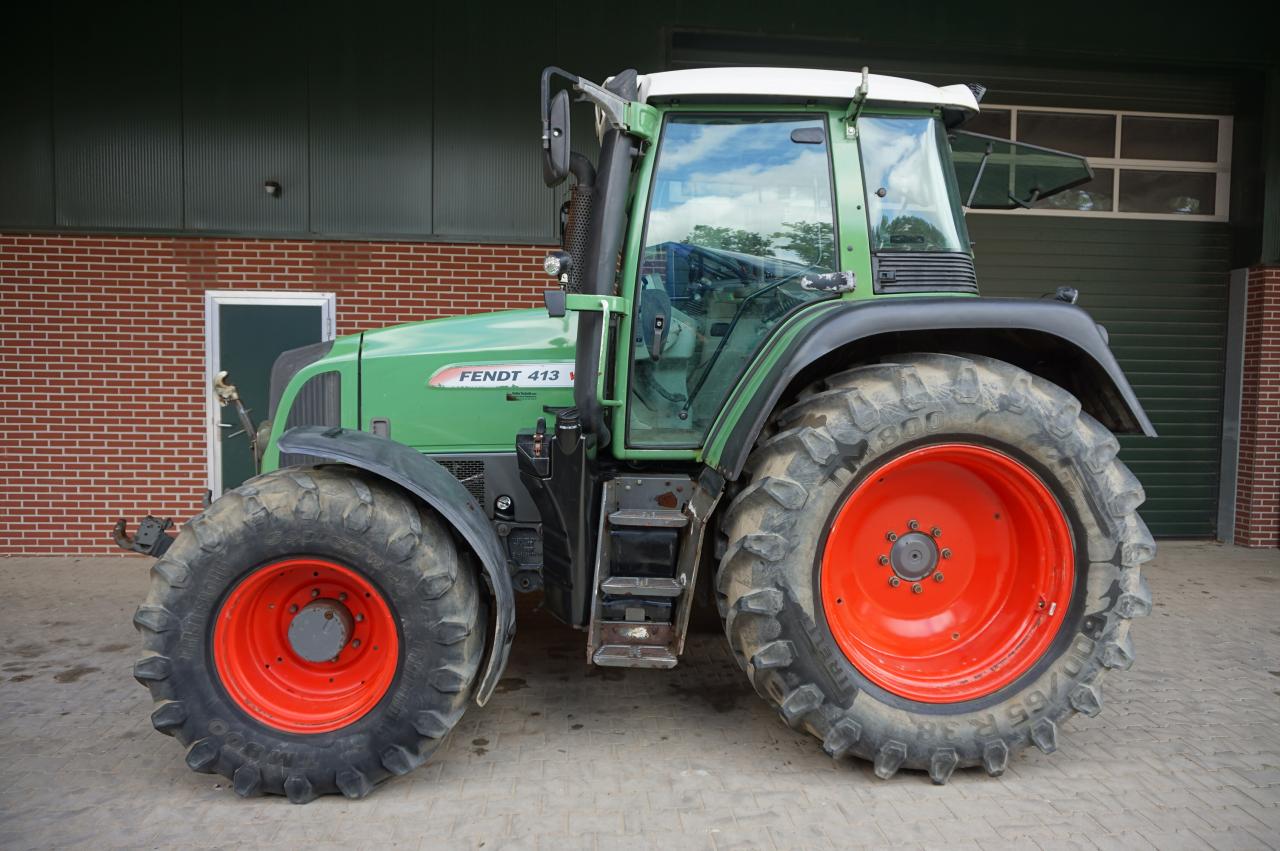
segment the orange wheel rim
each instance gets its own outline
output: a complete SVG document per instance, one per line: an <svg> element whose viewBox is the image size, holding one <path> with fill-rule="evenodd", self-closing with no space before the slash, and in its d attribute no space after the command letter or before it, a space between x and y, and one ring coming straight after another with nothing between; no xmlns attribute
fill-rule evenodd
<svg viewBox="0 0 1280 851"><path fill-rule="evenodd" d="M213 638L213 658L220 681L234 702L251 717L275 729L296 733L320 733L339 729L362 718L382 699L397 674L399 641L395 618L384 596L367 578L352 569L324 559L303 557L277 561L254 570L235 587L218 610Z"/></svg>
<svg viewBox="0 0 1280 851"><path fill-rule="evenodd" d="M953 703L984 697L1012 683L1036 664L1051 646L1067 613L1075 584L1075 556L1069 525L1060 505L1043 481L1025 465L999 451L973 444L943 444L916 449L890 460L858 485L839 508L827 537L820 568L821 597L829 629L848 660L873 683L902 698L929 703Z"/></svg>

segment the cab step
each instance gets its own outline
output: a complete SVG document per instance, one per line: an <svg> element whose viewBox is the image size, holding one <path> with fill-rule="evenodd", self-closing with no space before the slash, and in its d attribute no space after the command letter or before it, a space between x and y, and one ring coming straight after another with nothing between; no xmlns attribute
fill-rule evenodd
<svg viewBox="0 0 1280 851"><path fill-rule="evenodd" d="M681 511L668 509L655 510L649 509L620 509L609 514L608 519L610 526L618 527L683 528L688 522L687 518Z"/></svg>
<svg viewBox="0 0 1280 851"><path fill-rule="evenodd" d="M648 577L612 576L603 580L599 586L604 594L614 596L677 597L683 592L684 588L677 579L666 577Z"/></svg>
<svg viewBox="0 0 1280 851"><path fill-rule="evenodd" d="M604 645L595 651L592 662L601 666L670 669L677 665L678 659L667 646L653 645Z"/></svg>
<svg viewBox="0 0 1280 851"><path fill-rule="evenodd" d="M660 476L628 476L604 481L599 522L599 540L588 636L587 657L593 664L616 667L669 668L677 665L688 624L699 553L707 519L724 486L718 475L706 482L681 475Z"/></svg>

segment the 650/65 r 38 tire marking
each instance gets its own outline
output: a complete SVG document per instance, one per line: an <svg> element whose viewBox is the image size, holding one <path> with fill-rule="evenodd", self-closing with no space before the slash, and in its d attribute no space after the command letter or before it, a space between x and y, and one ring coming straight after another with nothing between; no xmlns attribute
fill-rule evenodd
<svg viewBox="0 0 1280 851"><path fill-rule="evenodd" d="M825 546L821 569L822 600L829 628L846 657L873 682L902 697L929 703L957 702L987 695L1015 681L1040 659L1059 631L1073 591L1075 554L1067 521L1053 494L1031 470L1008 455L980 445L956 443L917 448L884 463L859 484L839 508Z"/></svg>
<svg viewBox="0 0 1280 851"><path fill-rule="evenodd" d="M219 610L212 642L217 675L233 700L251 717L276 729L297 733L319 733L338 729L361 718L381 700L394 678L398 662L399 642L394 615L382 594L364 575L330 560L304 557L270 563L249 574L233 589ZM332 658L308 659L305 647L299 648L296 632L305 629L318 634L317 641L329 640Z"/></svg>

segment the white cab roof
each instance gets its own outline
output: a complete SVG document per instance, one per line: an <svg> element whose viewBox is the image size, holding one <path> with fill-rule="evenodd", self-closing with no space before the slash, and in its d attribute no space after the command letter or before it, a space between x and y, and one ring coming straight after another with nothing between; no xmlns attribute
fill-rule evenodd
<svg viewBox="0 0 1280 851"><path fill-rule="evenodd" d="M789 68L749 67L716 67L654 73L638 76L639 98L642 102L675 98L705 101L720 98L803 99L847 101L852 99L862 81L859 72ZM918 81L870 73L869 78L868 102L933 107L948 107L977 112L978 104L972 92L963 84L938 87Z"/></svg>

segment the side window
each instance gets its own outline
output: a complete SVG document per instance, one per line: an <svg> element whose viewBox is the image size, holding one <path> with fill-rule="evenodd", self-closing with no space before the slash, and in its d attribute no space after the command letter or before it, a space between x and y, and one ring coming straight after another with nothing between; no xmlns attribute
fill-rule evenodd
<svg viewBox="0 0 1280 851"><path fill-rule="evenodd" d="M637 292L629 405L628 444L634 447L697 447L745 367L778 322L805 303L825 295L803 287L805 275L836 270L832 189L825 116L675 116L668 118L661 139L650 198Z"/></svg>
<svg viewBox="0 0 1280 851"><path fill-rule="evenodd" d="M969 247L957 191L942 154L946 140L936 119L922 117L867 117L859 120L859 136L866 187L868 217L874 251L967 252Z"/></svg>

